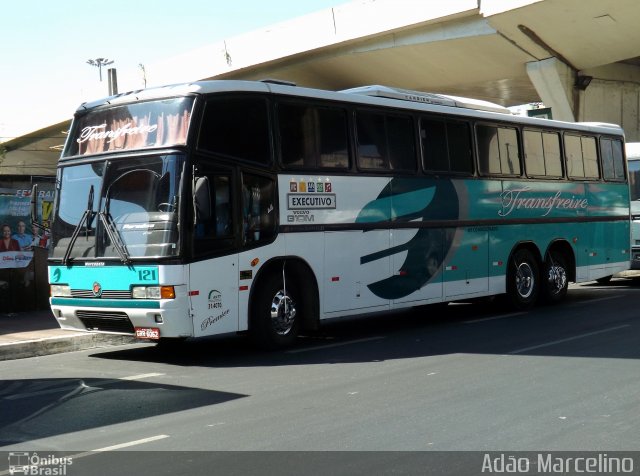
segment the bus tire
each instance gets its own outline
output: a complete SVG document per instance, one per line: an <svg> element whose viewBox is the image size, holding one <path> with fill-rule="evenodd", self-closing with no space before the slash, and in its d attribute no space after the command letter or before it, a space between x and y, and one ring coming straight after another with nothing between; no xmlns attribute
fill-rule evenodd
<svg viewBox="0 0 640 476"><path fill-rule="evenodd" d="M266 350L273 350L293 345L300 329L302 297L298 285L291 276L286 277L286 290L281 271L264 276L258 284L254 301L252 306L251 327L251 335L257 345Z"/></svg>
<svg viewBox="0 0 640 476"><path fill-rule="evenodd" d="M515 252L510 259L507 272L507 297L512 307L522 310L532 307L536 302L539 290L539 267L537 261L532 253L524 247Z"/></svg>
<svg viewBox="0 0 640 476"><path fill-rule="evenodd" d="M565 258L560 253L550 252L544 264L542 276L542 292L545 302L552 303L557 303L563 300L567 294L568 286L568 272Z"/></svg>

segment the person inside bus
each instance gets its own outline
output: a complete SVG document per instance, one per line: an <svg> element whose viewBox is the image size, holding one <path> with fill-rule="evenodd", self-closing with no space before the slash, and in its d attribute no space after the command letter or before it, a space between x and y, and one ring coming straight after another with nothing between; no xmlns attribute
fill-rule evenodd
<svg viewBox="0 0 640 476"><path fill-rule="evenodd" d="M17 227L17 232L12 235L12 238L17 241L20 247L20 250L30 250L32 243L32 235L27 233L26 232L26 225L24 221L19 221Z"/></svg>
<svg viewBox="0 0 640 476"><path fill-rule="evenodd" d="M2 238L0 241L0 252L13 251L19 251L21 250L19 242L11 237L11 227L7 224L2 224Z"/></svg>
<svg viewBox="0 0 640 476"><path fill-rule="evenodd" d="M219 179L216 184L214 209L215 211L215 216L216 230L215 228L216 237L228 237L231 233L230 195L228 183Z"/></svg>

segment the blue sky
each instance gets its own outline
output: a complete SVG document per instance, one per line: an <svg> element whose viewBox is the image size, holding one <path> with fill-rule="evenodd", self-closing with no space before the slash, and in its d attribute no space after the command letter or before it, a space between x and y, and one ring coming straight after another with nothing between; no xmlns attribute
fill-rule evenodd
<svg viewBox="0 0 640 476"><path fill-rule="evenodd" d="M2 22L0 29L0 142L70 117L81 102L106 96L107 86L105 71L100 85L98 69L87 64L87 60L101 57L113 60L119 75L139 71L139 64L147 65L159 60L280 22L345 3L347 0L230 0L111 0L104 2L90 0L22 0L1 2L0 7Z"/></svg>

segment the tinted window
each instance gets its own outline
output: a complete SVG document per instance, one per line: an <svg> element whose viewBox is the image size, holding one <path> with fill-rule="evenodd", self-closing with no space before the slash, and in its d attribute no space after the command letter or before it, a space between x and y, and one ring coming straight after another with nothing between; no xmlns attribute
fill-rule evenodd
<svg viewBox="0 0 640 476"><path fill-rule="evenodd" d="M603 170L603 177L607 180L620 180L624 179L624 160L622 152L622 142L618 140L604 139L600 139Z"/></svg>
<svg viewBox="0 0 640 476"><path fill-rule="evenodd" d="M233 214L233 176L230 170L218 168L213 161L202 160L198 162L194 183L195 209L194 240L194 249L197 254L210 253L227 249L234 246L233 236L234 232Z"/></svg>
<svg viewBox="0 0 640 476"><path fill-rule="evenodd" d="M565 151L567 163L568 175L574 178L590 178L594 179L599 177L598 159L595 138L588 136L581 136L566 134L564 139L565 141Z"/></svg>
<svg viewBox="0 0 640 476"><path fill-rule="evenodd" d="M546 176L562 177L563 173L562 168L562 160L559 134L555 133L542 133L544 152L546 172Z"/></svg>
<svg viewBox="0 0 640 476"><path fill-rule="evenodd" d="M292 104L279 104L278 113L282 164L286 166L341 168L347 168L349 164L348 155L347 122L346 113L343 109L324 108Z"/></svg>
<svg viewBox="0 0 640 476"><path fill-rule="evenodd" d="M267 110L266 102L260 98L226 98L220 97L208 101L206 105L198 142L198 148L229 157L242 159L267 165L270 161L270 147Z"/></svg>
<svg viewBox="0 0 640 476"><path fill-rule="evenodd" d="M423 165L426 171L434 171L468 173L473 173L469 124L460 122L422 119L420 123L421 144L423 153Z"/></svg>
<svg viewBox="0 0 640 476"><path fill-rule="evenodd" d="M599 178L598 156L597 154L596 139L593 137L587 137L583 136L581 139L582 145L584 166L585 172L585 177L590 178Z"/></svg>
<svg viewBox="0 0 640 476"><path fill-rule="evenodd" d="M525 162L527 174L531 176L545 176L558 178L562 176L561 158L560 149L559 135L554 133L526 130L523 135L524 139Z"/></svg>
<svg viewBox="0 0 640 476"><path fill-rule="evenodd" d="M277 224L275 206L276 201L275 194L275 181L266 177L245 173L242 176L242 203L243 225L243 244L248 245L259 242L271 240L275 234L275 229Z"/></svg>
<svg viewBox="0 0 640 476"><path fill-rule="evenodd" d="M570 135L566 134L564 138L567 167L569 177L584 178L584 168L582 158L582 150L581 141L579 136Z"/></svg>
<svg viewBox="0 0 640 476"><path fill-rule="evenodd" d="M479 125L476 130L477 136L480 172L484 174L520 175L520 162L517 132L515 128L497 127L493 126Z"/></svg>
<svg viewBox="0 0 640 476"><path fill-rule="evenodd" d="M416 162L414 136L412 122L410 116L394 116L377 113L365 112L358 112L357 119L358 164L362 169L386 170L390 169L399 170L415 170Z"/></svg>

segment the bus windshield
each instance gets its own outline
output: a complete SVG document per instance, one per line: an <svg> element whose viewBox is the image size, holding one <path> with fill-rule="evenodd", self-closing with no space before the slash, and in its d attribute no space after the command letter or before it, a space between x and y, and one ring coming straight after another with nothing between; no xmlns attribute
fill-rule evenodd
<svg viewBox="0 0 640 476"><path fill-rule="evenodd" d="M181 153L148 157L131 158L65 167L60 169L58 180L58 201L52 231L54 238L51 253L51 258L74 259L118 259L124 261L138 257L164 257L177 255L179 242L178 221L181 187L184 170L184 157Z"/></svg>

